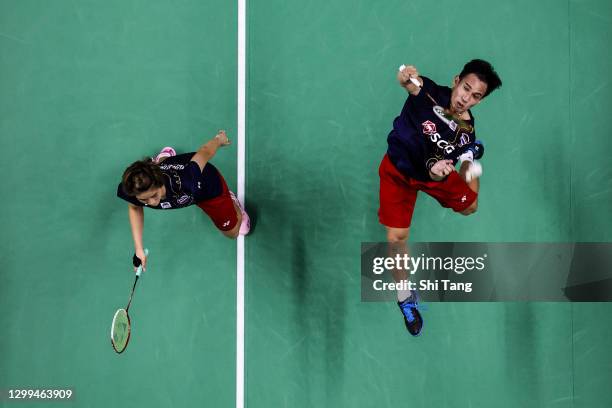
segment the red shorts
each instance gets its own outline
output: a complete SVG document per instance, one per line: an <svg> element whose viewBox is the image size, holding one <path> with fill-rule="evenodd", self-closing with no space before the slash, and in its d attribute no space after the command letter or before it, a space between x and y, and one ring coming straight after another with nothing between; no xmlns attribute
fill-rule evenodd
<svg viewBox="0 0 612 408"><path fill-rule="evenodd" d="M222 194L211 199L205 200L198 203L197 204L211 219L217 228L222 231L228 231L232 229L236 226L238 219L236 210L227 185L223 177L219 174L222 187Z"/></svg>
<svg viewBox="0 0 612 408"><path fill-rule="evenodd" d="M380 207L378 213L380 223L389 227L406 228L410 226L418 191L421 190L436 199L443 207L450 208L457 212L461 212L467 209L477 198L478 194L472 190L455 170L442 181L420 181L403 175L393 164L386 154L379 167L380 185Z"/></svg>

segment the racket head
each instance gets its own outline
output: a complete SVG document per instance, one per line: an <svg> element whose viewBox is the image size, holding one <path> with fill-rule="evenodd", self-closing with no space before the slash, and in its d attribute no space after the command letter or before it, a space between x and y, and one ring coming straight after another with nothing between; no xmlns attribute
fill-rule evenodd
<svg viewBox="0 0 612 408"><path fill-rule="evenodd" d="M117 353L122 353L126 348L129 342L131 332L130 319L128 314L126 310L121 308L116 311L112 321L111 332L111 342L114 349Z"/></svg>

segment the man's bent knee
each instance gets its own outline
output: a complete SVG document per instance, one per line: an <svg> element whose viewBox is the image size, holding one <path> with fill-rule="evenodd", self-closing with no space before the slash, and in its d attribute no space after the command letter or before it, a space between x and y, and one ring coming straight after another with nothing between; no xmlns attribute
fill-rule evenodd
<svg viewBox="0 0 612 408"><path fill-rule="evenodd" d="M409 228L400 228L386 227L387 231L387 241L391 243L402 242L408 241L407 240L409 236Z"/></svg>

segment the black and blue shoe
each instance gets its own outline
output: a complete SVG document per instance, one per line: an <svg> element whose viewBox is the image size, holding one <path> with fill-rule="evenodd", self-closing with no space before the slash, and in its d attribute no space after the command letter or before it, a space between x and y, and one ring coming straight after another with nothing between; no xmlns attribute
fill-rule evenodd
<svg viewBox="0 0 612 408"><path fill-rule="evenodd" d="M423 320L421 315L419 311L418 299L416 291L411 291L412 295L403 301L397 303L404 316L404 321L407 329L411 335L415 336L419 335L423 326Z"/></svg>

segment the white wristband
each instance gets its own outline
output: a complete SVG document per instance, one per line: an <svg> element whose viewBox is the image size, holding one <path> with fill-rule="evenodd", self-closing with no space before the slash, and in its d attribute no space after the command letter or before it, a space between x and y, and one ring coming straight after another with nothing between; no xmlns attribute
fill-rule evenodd
<svg viewBox="0 0 612 408"><path fill-rule="evenodd" d="M473 152L470 150L468 150L460 156L459 157L459 161L462 163L466 161L473 162L474 160Z"/></svg>

